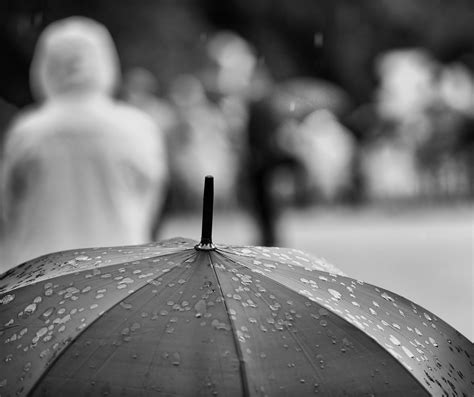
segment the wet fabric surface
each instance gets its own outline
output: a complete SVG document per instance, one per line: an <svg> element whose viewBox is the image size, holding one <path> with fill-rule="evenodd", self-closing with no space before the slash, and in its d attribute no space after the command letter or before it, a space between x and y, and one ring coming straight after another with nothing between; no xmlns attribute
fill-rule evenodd
<svg viewBox="0 0 474 397"><path fill-rule="evenodd" d="M216 251L195 251L195 241L177 239L161 243L132 247L72 251L40 258L12 271L0 279L0 395L65 395L69 393L84 395L283 395L290 394L355 395L468 395L472 387L472 344L436 316L399 296L345 276L331 265L296 250L253 247L218 247Z"/></svg>

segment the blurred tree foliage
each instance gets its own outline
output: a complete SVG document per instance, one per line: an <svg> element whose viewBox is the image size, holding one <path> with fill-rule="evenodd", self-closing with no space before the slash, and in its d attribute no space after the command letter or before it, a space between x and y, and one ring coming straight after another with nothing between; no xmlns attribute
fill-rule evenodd
<svg viewBox="0 0 474 397"><path fill-rule="evenodd" d="M377 55L390 48L412 46L425 47L442 61L460 60L474 70L474 2L470 0L278 0L65 0L3 0L0 6L0 43L2 50L0 96L8 102L20 107L31 102L28 84L28 69L35 43L40 31L51 21L71 15L80 14L92 17L102 22L108 27L116 41L124 70L135 65L146 66L157 75L164 88L177 73L197 71L203 64L203 49L209 34L218 29L230 29L238 32L255 46L261 59L276 79L299 75L317 76L336 82L349 92L357 104L370 100L375 82L373 63Z"/></svg>

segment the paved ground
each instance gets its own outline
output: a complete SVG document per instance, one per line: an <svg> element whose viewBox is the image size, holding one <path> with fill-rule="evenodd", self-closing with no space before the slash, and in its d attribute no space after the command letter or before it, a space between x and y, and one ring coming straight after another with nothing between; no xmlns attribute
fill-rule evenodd
<svg viewBox="0 0 474 397"><path fill-rule="evenodd" d="M371 209L356 212L347 210L324 210L288 211L283 218L281 225L284 237L281 245L303 249L325 258L350 276L357 278L403 295L429 310L452 325L472 341L474 340L474 307L473 298L474 280L473 269L474 219L472 207L463 206L455 208L439 208L392 210ZM252 221L245 213L215 213L214 234L215 243L250 244L255 243L255 231ZM172 217L164 225L159 238L180 236L199 239L201 230L200 215L185 215Z"/></svg>

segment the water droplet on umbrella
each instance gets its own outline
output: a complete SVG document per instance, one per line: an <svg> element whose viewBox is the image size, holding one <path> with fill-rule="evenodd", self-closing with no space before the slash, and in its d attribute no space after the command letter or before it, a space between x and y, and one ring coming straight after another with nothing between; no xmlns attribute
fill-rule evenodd
<svg viewBox="0 0 474 397"><path fill-rule="evenodd" d="M389 338L392 343L398 346L400 346L400 344L401 344L399 340L392 335L391 334Z"/></svg>
<svg viewBox="0 0 474 397"><path fill-rule="evenodd" d="M52 315L55 310L55 308L53 307L49 307L51 308L47 308L42 314L43 317L46 318L47 318Z"/></svg>
<svg viewBox="0 0 474 397"><path fill-rule="evenodd" d="M340 293L337 291L333 289L328 289L328 291L335 299L340 300L342 297L341 293Z"/></svg>
<svg viewBox="0 0 474 397"><path fill-rule="evenodd" d="M4 379L0 381L0 387L5 387L7 384L7 379Z"/></svg>
<svg viewBox="0 0 474 397"><path fill-rule="evenodd" d="M29 305L24 309L24 314L28 316L32 314L36 311L37 307L36 303L33 303Z"/></svg>
<svg viewBox="0 0 474 397"><path fill-rule="evenodd" d="M194 308L196 312L195 316L198 318L205 314L207 309L206 308L206 303L205 301L201 299L195 304Z"/></svg>
<svg viewBox="0 0 474 397"><path fill-rule="evenodd" d="M393 302L394 302L394 299L385 292L381 294L381 297L388 301Z"/></svg>
<svg viewBox="0 0 474 397"><path fill-rule="evenodd" d="M319 314L322 316L327 316L329 314L328 310L324 309L325 308L320 308L319 310Z"/></svg>
<svg viewBox="0 0 474 397"><path fill-rule="evenodd" d="M411 358L414 358L414 354L407 348L404 346L402 346L402 349L407 356Z"/></svg>
<svg viewBox="0 0 474 397"><path fill-rule="evenodd" d="M41 328L37 331L36 336L37 338L41 338L43 336L48 332L48 328L47 327L43 327Z"/></svg>
<svg viewBox="0 0 474 397"><path fill-rule="evenodd" d="M91 260L91 258L85 255L82 255L78 256L74 259L77 261L87 261Z"/></svg>
<svg viewBox="0 0 474 397"><path fill-rule="evenodd" d="M172 358L172 365L175 366L179 366L181 363L181 358L179 353L178 352L174 352Z"/></svg>
<svg viewBox="0 0 474 397"><path fill-rule="evenodd" d="M14 300L15 296L14 294L7 294L9 295L5 295L0 301L3 304L7 304Z"/></svg>
<svg viewBox="0 0 474 397"><path fill-rule="evenodd" d="M130 330L127 326L127 328L124 328L121 332L121 334L125 336L130 334Z"/></svg>

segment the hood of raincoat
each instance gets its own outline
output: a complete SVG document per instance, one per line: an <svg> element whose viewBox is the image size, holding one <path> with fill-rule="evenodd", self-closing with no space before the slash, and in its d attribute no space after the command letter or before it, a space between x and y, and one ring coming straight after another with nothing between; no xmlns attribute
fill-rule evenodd
<svg viewBox="0 0 474 397"><path fill-rule="evenodd" d="M70 17L50 24L42 33L37 43L30 71L30 78L32 93L37 100L51 99L66 94L81 92L94 92L106 94L112 94L118 83L119 75L119 64L118 57L114 43L107 29L99 23L84 17Z"/></svg>

